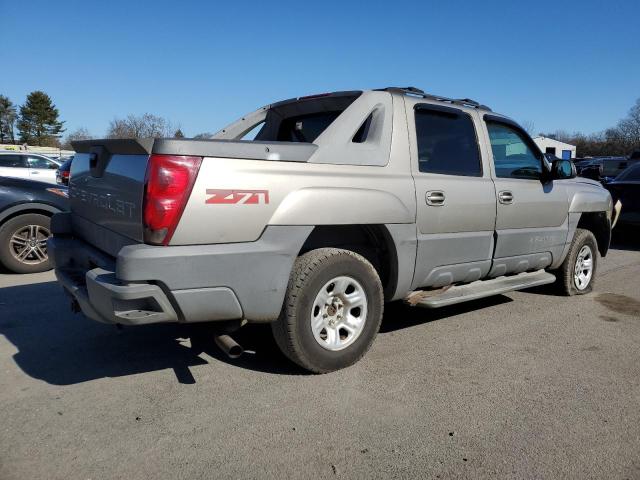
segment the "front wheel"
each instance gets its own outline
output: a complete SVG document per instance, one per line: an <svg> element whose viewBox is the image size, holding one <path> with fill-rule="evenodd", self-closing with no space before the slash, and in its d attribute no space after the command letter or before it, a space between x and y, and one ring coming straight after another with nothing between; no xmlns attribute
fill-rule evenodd
<svg viewBox="0 0 640 480"><path fill-rule="evenodd" d="M557 273L559 274L558 282L563 293L567 295L579 295L587 293L592 290L594 282L598 260L598 252L596 239L591 231L579 228L576 231L567 256Z"/></svg>
<svg viewBox="0 0 640 480"><path fill-rule="evenodd" d="M290 277L282 311L278 321L272 324L272 330L277 344L289 359L311 372L324 373L344 368L355 363L368 351L378 332L383 312L383 290L377 271L364 257L351 251L334 248L321 248L307 253L297 258Z"/></svg>

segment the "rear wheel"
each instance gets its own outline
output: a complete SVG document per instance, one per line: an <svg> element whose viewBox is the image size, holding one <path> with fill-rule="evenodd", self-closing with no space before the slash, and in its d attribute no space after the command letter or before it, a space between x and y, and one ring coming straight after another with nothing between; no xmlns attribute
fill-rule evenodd
<svg viewBox="0 0 640 480"><path fill-rule="evenodd" d="M598 257L597 241L591 231L583 229L577 229L566 258L558 271L558 277L559 285L563 293L567 295L579 295L587 293L591 291L593 286L597 267Z"/></svg>
<svg viewBox="0 0 640 480"><path fill-rule="evenodd" d="M343 368L356 362L368 351L378 332L383 312L383 289L375 268L362 256L350 251L334 248L321 248L304 254L296 260L289 282L282 312L277 322L271 324L276 342L285 355L300 366L314 373L324 373Z"/></svg>
<svg viewBox="0 0 640 480"><path fill-rule="evenodd" d="M49 270L50 266L46 242L50 234L50 218L40 214L25 214L14 217L3 224L0 228L0 263L6 268L16 273L34 273Z"/></svg>

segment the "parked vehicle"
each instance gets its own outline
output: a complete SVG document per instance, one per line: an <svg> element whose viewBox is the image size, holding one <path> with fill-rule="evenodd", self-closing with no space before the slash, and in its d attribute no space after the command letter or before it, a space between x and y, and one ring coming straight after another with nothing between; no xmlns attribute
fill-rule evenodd
<svg viewBox="0 0 640 480"><path fill-rule="evenodd" d="M619 224L623 225L640 226L640 163L636 163L625 170L612 181L608 182L605 186L611 194L614 203L619 200L622 206L621 213L618 220Z"/></svg>
<svg viewBox="0 0 640 480"><path fill-rule="evenodd" d="M62 162L58 162L46 156L28 152L0 151L0 176L35 180L37 181L56 184L56 171L60 166Z"/></svg>
<svg viewBox="0 0 640 480"><path fill-rule="evenodd" d="M432 308L557 281L565 295L584 294L592 289L599 257L607 254L611 233L612 207L610 194L598 183L576 177L570 160L548 161L526 132L513 121L476 102L429 95L415 88L341 92L287 100L260 108L215 134L212 140L158 139L91 140L75 142L70 184L71 212L54 216L49 244L59 281L86 316L102 322L133 325L162 322L223 322L227 329L249 322L270 322L277 344L289 358L311 372L328 372L356 363L370 347L380 326L384 302L403 299L413 305ZM226 338L220 342L227 351L234 344ZM253 142L242 138L258 129Z"/></svg>
<svg viewBox="0 0 640 480"><path fill-rule="evenodd" d="M66 188L55 187L46 183L7 177L0 177L0 264L10 271L17 273L33 273L48 270L50 266L46 242L50 234L50 222L52 215L68 209L68 192Z"/></svg>
<svg viewBox="0 0 640 480"><path fill-rule="evenodd" d="M56 172L56 180L57 184L68 186L69 182L71 165L73 160L73 156L64 161L61 165Z"/></svg>
<svg viewBox="0 0 640 480"><path fill-rule="evenodd" d="M596 157L578 162L576 162L577 175L596 180L605 183L612 181L618 175L624 171L628 166L632 165L640 160L633 157Z"/></svg>

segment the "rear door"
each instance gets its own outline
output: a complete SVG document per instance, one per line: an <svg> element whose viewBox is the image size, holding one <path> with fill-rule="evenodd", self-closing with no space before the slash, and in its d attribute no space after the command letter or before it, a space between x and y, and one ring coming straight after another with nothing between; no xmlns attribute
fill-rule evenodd
<svg viewBox="0 0 640 480"><path fill-rule="evenodd" d="M2 154L0 157L0 176L28 179L29 177L29 170L26 156L19 154Z"/></svg>
<svg viewBox="0 0 640 480"><path fill-rule="evenodd" d="M413 288L428 286L438 287L457 282L469 282L484 277L489 272L493 247L496 205L495 191L488 169L488 160L483 157L477 132L479 120L475 110L423 103L419 100L406 98L412 160L412 169L417 195L417 221L418 249Z"/></svg>
<svg viewBox="0 0 640 480"><path fill-rule="evenodd" d="M504 118L491 115L484 115L486 123L489 145L493 160L493 173L497 199L496 234L496 245L490 277L529 270L543 268L551 264L554 254L560 254L565 243L568 231L568 196L565 184L561 181L545 181L543 174L543 156L528 135L516 124Z"/></svg>
<svg viewBox="0 0 640 480"><path fill-rule="evenodd" d="M58 164L47 158L37 155L28 155L29 173L29 177L33 180L56 184L56 172L59 166Z"/></svg>

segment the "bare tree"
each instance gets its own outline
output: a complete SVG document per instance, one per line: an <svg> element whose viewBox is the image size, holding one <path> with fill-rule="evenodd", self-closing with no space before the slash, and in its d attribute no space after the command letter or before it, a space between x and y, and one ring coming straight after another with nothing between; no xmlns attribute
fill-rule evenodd
<svg viewBox="0 0 640 480"><path fill-rule="evenodd" d="M172 137L175 130L170 121L164 118L148 113L139 116L133 115L129 115L125 118L121 119L117 118L111 121L107 134L107 138L137 138L160 137Z"/></svg>
<svg viewBox="0 0 640 480"><path fill-rule="evenodd" d="M192 138L197 139L206 140L211 138L213 134L212 133L204 132L196 135Z"/></svg>
<svg viewBox="0 0 640 480"><path fill-rule="evenodd" d="M619 121L616 128L615 136L618 140L623 148L628 152L640 148L640 98L636 100L634 106L629 111L627 117Z"/></svg>
<svg viewBox="0 0 640 480"><path fill-rule="evenodd" d="M62 144L62 148L69 149L73 148L70 142L76 141L92 139L93 137L86 128L81 127L71 132L66 136L64 141Z"/></svg>
<svg viewBox="0 0 640 480"><path fill-rule="evenodd" d="M532 137L535 135L535 124L533 121L529 120L523 120L520 124L523 129Z"/></svg>

